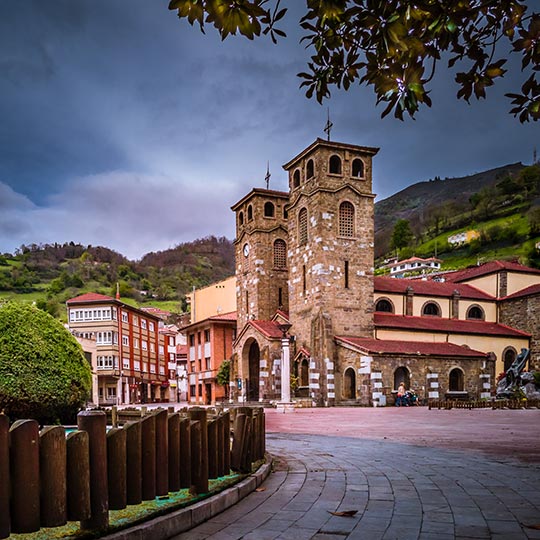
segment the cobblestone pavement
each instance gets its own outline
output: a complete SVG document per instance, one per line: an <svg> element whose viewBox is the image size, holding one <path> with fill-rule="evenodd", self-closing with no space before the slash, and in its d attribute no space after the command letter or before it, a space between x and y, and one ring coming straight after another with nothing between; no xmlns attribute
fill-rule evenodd
<svg viewBox="0 0 540 540"><path fill-rule="evenodd" d="M238 504L188 532L178 536L175 540L275 540L347 540L414 540L487 539L514 540L540 537L540 465L498 455L488 455L476 451L472 442L471 448L455 449L416 445L392 440L335 436L335 425L315 427L325 414L312 422L312 429L319 429L320 435L300 433L268 433L267 450L277 457L274 471L263 485L263 490L252 493ZM529 425L532 418L533 440L537 440L539 415L527 416ZM357 511L353 517L335 516L329 512ZM301 414L293 419L286 414L288 426L302 420ZM401 429L408 429L405 419ZM491 443L497 444L496 433Z"/></svg>

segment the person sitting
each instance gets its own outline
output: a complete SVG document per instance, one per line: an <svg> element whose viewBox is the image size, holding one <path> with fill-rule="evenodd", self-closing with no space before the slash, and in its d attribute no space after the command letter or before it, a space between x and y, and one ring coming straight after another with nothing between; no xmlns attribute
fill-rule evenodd
<svg viewBox="0 0 540 540"><path fill-rule="evenodd" d="M406 391L405 387L404 382L401 382L398 387L397 392L396 402L395 405L398 406L404 406L405 404L404 400L405 398Z"/></svg>

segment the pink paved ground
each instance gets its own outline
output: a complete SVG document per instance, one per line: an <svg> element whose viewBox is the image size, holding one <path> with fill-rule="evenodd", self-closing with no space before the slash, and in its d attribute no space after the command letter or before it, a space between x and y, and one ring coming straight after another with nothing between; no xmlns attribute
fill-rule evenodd
<svg viewBox="0 0 540 540"><path fill-rule="evenodd" d="M530 462L540 462L540 409L520 410L493 410L489 409L463 410L429 410L425 407L385 408L327 408L297 409L291 413L280 413L271 409L266 410L266 427L268 432L314 434L332 436L344 436L377 440L384 439L425 446L477 451L497 456L513 457L520 460Z"/></svg>

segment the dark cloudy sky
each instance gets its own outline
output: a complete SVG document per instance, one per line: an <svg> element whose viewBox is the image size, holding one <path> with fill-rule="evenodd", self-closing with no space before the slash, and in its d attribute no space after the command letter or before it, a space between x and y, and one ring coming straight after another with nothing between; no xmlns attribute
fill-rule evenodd
<svg viewBox="0 0 540 540"><path fill-rule="evenodd" d="M234 219L229 207L254 186L263 187L268 160L271 172L271 188L286 189L286 175L280 166L322 135L328 104L334 125L332 140L381 147L374 165L374 189L380 201L409 184L434 177L459 176L518 161L531 163L534 145L540 143L538 122L523 126L507 113L510 105L503 94L521 85L523 77L515 72L489 93L488 100L470 105L456 101L452 76L442 70L432 93L433 108L422 110L416 121L382 120L371 90L356 87L347 93L336 91L324 107L305 97L295 73L303 70L310 53L300 44L297 24L303 3L295 0L284 26L289 36L275 47L268 38L254 42L232 37L223 42L209 29L206 37L167 10L167 0L96 1L92 0L1 0L0 5L0 251L12 252L22 244L71 241L108 246L134 259L149 251L161 250L208 234L234 236Z"/></svg>

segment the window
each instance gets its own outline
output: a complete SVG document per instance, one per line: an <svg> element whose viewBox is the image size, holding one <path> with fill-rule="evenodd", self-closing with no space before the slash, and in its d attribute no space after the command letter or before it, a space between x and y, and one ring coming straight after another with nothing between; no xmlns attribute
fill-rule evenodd
<svg viewBox="0 0 540 540"><path fill-rule="evenodd" d="M189 343L190 347L191 347L195 346L195 336L194 334L190 334L189 337Z"/></svg>
<svg viewBox="0 0 540 540"><path fill-rule="evenodd" d="M339 236L348 237L354 237L354 232L355 210L353 204L347 201L341 203L339 209Z"/></svg>
<svg viewBox="0 0 540 540"><path fill-rule="evenodd" d="M126 335L122 335L122 345L128 347L129 347L129 337Z"/></svg>
<svg viewBox="0 0 540 540"><path fill-rule="evenodd" d="M239 213L239 224L242 225L244 224L244 215L242 211L240 212Z"/></svg>
<svg viewBox="0 0 540 540"><path fill-rule="evenodd" d="M150 332L154 332L155 330L155 326L153 322L149 322L149 330Z"/></svg>
<svg viewBox="0 0 540 540"><path fill-rule="evenodd" d="M275 213L275 207L273 203L271 202L266 202L264 205L264 216L267 217L274 217Z"/></svg>
<svg viewBox="0 0 540 540"><path fill-rule="evenodd" d="M152 342L150 342L150 350L153 354L155 351L155 344Z"/></svg>
<svg viewBox="0 0 540 540"><path fill-rule="evenodd" d="M141 345L142 345L142 349L143 351L147 351L148 349L148 342L146 340L142 340Z"/></svg>
<svg viewBox="0 0 540 540"><path fill-rule="evenodd" d="M204 339L205 343L211 342L210 341L210 329L206 329L204 332Z"/></svg>
<svg viewBox="0 0 540 540"><path fill-rule="evenodd" d="M298 236L298 240L300 245L305 245L308 240L308 217L306 208L302 208L299 213L298 220L298 227L299 231Z"/></svg>
<svg viewBox="0 0 540 540"><path fill-rule="evenodd" d="M306 279L306 269L305 265L303 265L302 270L302 277L303 289L303 293L307 292L306 291L307 286Z"/></svg>
<svg viewBox="0 0 540 540"><path fill-rule="evenodd" d="M196 385L190 385L190 398L195 398L196 396Z"/></svg>
<svg viewBox="0 0 540 540"><path fill-rule="evenodd" d="M434 302L427 302L424 306L422 310L422 315L429 316L435 316L440 317L441 313L440 308L438 304Z"/></svg>
<svg viewBox="0 0 540 540"><path fill-rule="evenodd" d="M307 161L306 168L306 178L309 179L313 177L314 175L314 163L312 159L311 159Z"/></svg>
<svg viewBox="0 0 540 540"><path fill-rule="evenodd" d="M206 371L211 370L211 359L208 357L206 357L205 360L205 369L208 370Z"/></svg>
<svg viewBox="0 0 540 540"><path fill-rule="evenodd" d="M329 164L329 173L332 174L340 175L341 173L341 160L338 155L334 155L330 157Z"/></svg>
<svg viewBox="0 0 540 540"><path fill-rule="evenodd" d="M300 185L300 172L298 169L294 171L293 176L293 186L294 188L298 188Z"/></svg>
<svg viewBox="0 0 540 540"><path fill-rule="evenodd" d="M112 316L111 308L93 309L74 309L70 310L70 322L94 321L111 320Z"/></svg>
<svg viewBox="0 0 540 540"><path fill-rule="evenodd" d="M121 315L122 322L128 323L129 322L128 317L128 313L124 312L122 312L122 317Z"/></svg>
<svg viewBox="0 0 540 540"><path fill-rule="evenodd" d="M249 205L247 211L247 220L250 221L253 219L253 209L251 205Z"/></svg>
<svg viewBox="0 0 540 540"><path fill-rule="evenodd" d="M280 286L278 289L278 309L282 309L283 307L283 290Z"/></svg>
<svg viewBox="0 0 540 540"><path fill-rule="evenodd" d="M139 322L138 316L134 315L133 316L133 324L138 326Z"/></svg>
<svg viewBox="0 0 540 540"><path fill-rule="evenodd" d="M364 164L362 160L358 158L353 160L352 165L352 177L361 178L365 177L364 176Z"/></svg>
<svg viewBox="0 0 540 540"><path fill-rule="evenodd" d="M106 331L102 332L97 332L96 335L96 341L97 345L110 345L114 343L117 341L115 333L111 331Z"/></svg>
<svg viewBox="0 0 540 540"><path fill-rule="evenodd" d="M460 392L464 391L464 375L462 370L458 368L455 368L450 371L449 376L449 391L453 391Z"/></svg>
<svg viewBox="0 0 540 540"><path fill-rule="evenodd" d="M139 371L140 371L140 361L136 360L134 360L134 370Z"/></svg>
<svg viewBox="0 0 540 540"><path fill-rule="evenodd" d="M466 317L468 319L483 320L485 319L485 315L483 309L479 306L472 306L468 309Z"/></svg>
<svg viewBox="0 0 540 540"><path fill-rule="evenodd" d="M510 367L511 367L517 356L517 354L516 350L511 347L509 347L504 351L503 355L504 367L504 371L507 372Z"/></svg>
<svg viewBox="0 0 540 540"><path fill-rule="evenodd" d="M142 329L146 330L147 328L147 321L145 319L141 319L140 323L141 329Z"/></svg>
<svg viewBox="0 0 540 540"><path fill-rule="evenodd" d="M122 361L123 367L123 369L130 369L130 362L128 358L123 358L123 363Z"/></svg>
<svg viewBox="0 0 540 540"><path fill-rule="evenodd" d="M410 389L410 372L406 367L402 366L396 369L394 373L394 390L397 390L401 383L403 383L406 389Z"/></svg>
<svg viewBox="0 0 540 540"><path fill-rule="evenodd" d="M375 309L376 312L393 313L394 309L392 304L389 300L385 299L381 299L377 301Z"/></svg>
<svg viewBox="0 0 540 540"><path fill-rule="evenodd" d="M108 387L107 388L107 398L109 399L116 398L116 387L114 386L110 386Z"/></svg>
<svg viewBox="0 0 540 540"><path fill-rule="evenodd" d="M111 355L107 356L97 356L97 369L100 370L105 370L114 369L116 366L115 357Z"/></svg>
<svg viewBox="0 0 540 540"><path fill-rule="evenodd" d="M134 338L134 340L133 347L137 349L139 348L139 340L138 338Z"/></svg>
<svg viewBox="0 0 540 540"><path fill-rule="evenodd" d="M287 266L286 261L287 263L286 256L286 245L285 241L281 239L277 239L274 243L273 248L273 253L274 267L280 269L285 269Z"/></svg>

